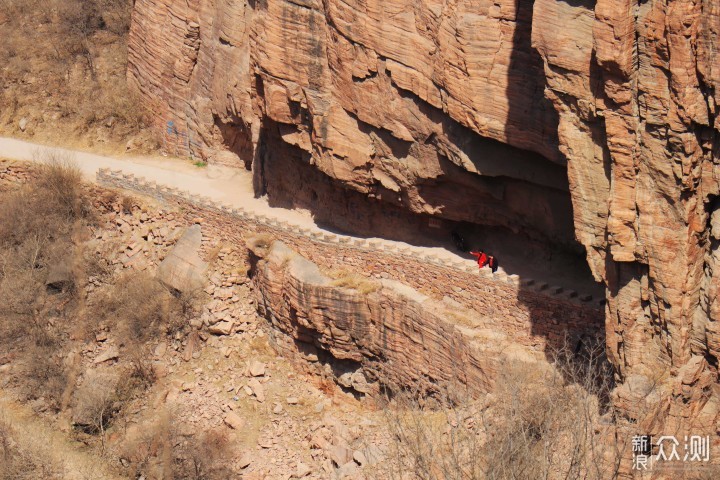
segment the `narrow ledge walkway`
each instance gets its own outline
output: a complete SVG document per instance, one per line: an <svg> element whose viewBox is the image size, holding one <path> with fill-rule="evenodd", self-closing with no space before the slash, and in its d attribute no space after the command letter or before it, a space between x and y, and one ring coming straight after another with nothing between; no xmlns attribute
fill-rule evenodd
<svg viewBox="0 0 720 480"><path fill-rule="evenodd" d="M24 161L42 161L50 156L71 160L77 163L87 181L97 182L108 177L124 178L137 185L153 182L158 188L168 190L187 201L204 203L217 208L238 209L250 213L262 221L270 221L277 225L288 225L317 240L349 242L381 251L392 251L416 256L420 255L427 261L469 272L477 271L476 263L442 247L420 247L401 242L378 238L364 238L339 235L317 226L309 211L271 207L266 198L256 198L253 191L251 173L243 170L219 166L198 167L185 160L175 158L155 156L116 158L63 148L46 146L0 136L0 158ZM494 275L489 272L481 271L479 275L496 277L500 281L507 281L555 296L559 295L586 302L603 302L596 292L587 293L583 288L532 278L522 277L505 271L501 267Z"/></svg>

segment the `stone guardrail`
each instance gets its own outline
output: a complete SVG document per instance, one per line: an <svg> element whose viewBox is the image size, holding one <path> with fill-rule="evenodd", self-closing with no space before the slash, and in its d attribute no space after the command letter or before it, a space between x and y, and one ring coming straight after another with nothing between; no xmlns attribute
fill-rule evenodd
<svg viewBox="0 0 720 480"><path fill-rule="evenodd" d="M601 308L605 303L604 299L595 299L591 294L583 294L571 289L528 278L521 279L518 275L499 271L493 273L488 269L479 269L474 260L444 260L420 247L401 245L395 242L360 238L333 233L314 228L303 227L275 218L220 203L209 198L147 180L143 177L137 177L133 174L126 174L119 170L100 168L97 174L98 184L130 190L164 201L171 200L188 202L198 207L211 210L271 229L278 229L290 234L304 236L315 242L329 245L336 244L344 247L398 256L411 256L414 260L457 270L512 285L519 289L528 290L559 299Z"/></svg>

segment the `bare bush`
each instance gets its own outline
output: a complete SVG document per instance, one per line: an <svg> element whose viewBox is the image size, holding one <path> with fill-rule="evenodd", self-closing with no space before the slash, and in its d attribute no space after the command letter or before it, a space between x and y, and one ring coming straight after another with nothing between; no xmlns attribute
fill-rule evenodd
<svg viewBox="0 0 720 480"><path fill-rule="evenodd" d="M121 447L120 456L126 460L128 474L131 478L160 476L177 480L223 480L237 477L228 464L228 459L232 459L236 452L231 449L231 443L226 430L221 427L204 431L198 431L185 425L181 425L177 417L167 410L161 409L153 419L141 428L130 428Z"/></svg>
<svg viewBox="0 0 720 480"><path fill-rule="evenodd" d="M38 399L42 398L46 407L56 411L60 408L64 391L67 385L67 373L58 354L59 349L57 345L32 345L27 347L24 356L25 360L24 377L21 389L27 399Z"/></svg>
<svg viewBox="0 0 720 480"><path fill-rule="evenodd" d="M472 479L562 478L593 479L611 478L617 472L622 452L612 441L615 437L600 427L600 416L613 417L606 402L612 385L610 372L600 347L594 344L578 355L566 347L555 352L552 366L531 365L523 362L507 362L501 366L496 390L485 398L475 399L469 394L462 394L464 386L456 384L441 387L435 400L429 401L416 393L396 389L385 410L388 427L393 437L391 458L385 464L385 472L389 478L402 478L408 470L417 478L429 480Z"/></svg>
<svg viewBox="0 0 720 480"><path fill-rule="evenodd" d="M93 305L89 306L89 317L111 324L118 332L122 343L126 345L140 345L171 329L176 328L175 323L181 318L177 299L155 278L145 273L135 273L120 277L115 283L104 290L98 300Z"/></svg>
<svg viewBox="0 0 720 480"><path fill-rule="evenodd" d="M73 423L83 431L90 434L100 434L104 442L104 433L114 415L116 414L119 407L117 403L120 396L118 391L120 384L120 377L114 373L92 370L87 373L81 385L74 393Z"/></svg>
<svg viewBox="0 0 720 480"><path fill-rule="evenodd" d="M54 212L70 221L88 217L91 210L88 202L82 191L82 173L78 165L71 155L50 151L39 154L40 164L40 170L35 184L40 197L38 200L53 208Z"/></svg>
<svg viewBox="0 0 720 480"><path fill-rule="evenodd" d="M65 478L63 470L60 466L54 464L48 457L47 452L43 451L42 446L34 445L30 448L25 448L16 442L17 434L8 423L0 419L0 480L26 480L45 479L52 480Z"/></svg>
<svg viewBox="0 0 720 480"><path fill-rule="evenodd" d="M220 480L232 477L232 472L225 464L224 460L228 455L229 443L227 433L223 430L215 429L184 439L177 438L173 443L177 446L173 449L173 470L174 478L178 480Z"/></svg>
<svg viewBox="0 0 720 480"><path fill-rule="evenodd" d="M172 464L171 455L164 452L171 452L172 445L170 436L171 416L165 409L161 408L150 421L146 422L141 428L131 426L127 431L118 453L126 468L127 478L154 477L148 473L153 470L159 462L163 463L164 471L160 478L172 478L171 471Z"/></svg>
<svg viewBox="0 0 720 480"><path fill-rule="evenodd" d="M25 187L8 195L0 207L0 244L7 246L17 246L29 238L37 245L41 240L52 239L59 236L69 234L75 221L90 216L90 207L82 191L82 176L79 168L72 158L50 152L46 152L36 155L41 165L34 180Z"/></svg>
<svg viewBox="0 0 720 480"><path fill-rule="evenodd" d="M122 199L121 204L121 208L123 213L128 215L132 214L134 205L135 205L135 201L133 197L128 195L124 195Z"/></svg>
<svg viewBox="0 0 720 480"><path fill-rule="evenodd" d="M71 236L79 221L85 221L89 218L91 210L83 195L80 170L68 159L49 156L39 171L36 179L28 185L16 191L4 194L0 207L0 297L9 299L8 303L0 302L0 312L9 318L15 315L28 316L38 309L38 303L42 301L41 291L52 267L63 260L71 266L74 262Z"/></svg>
<svg viewBox="0 0 720 480"><path fill-rule="evenodd" d="M154 384L157 379L157 373L152 363L151 358L145 348L141 347L135 349L129 354L131 367L129 378L133 384L129 386L132 389L136 388L140 390L145 390Z"/></svg>

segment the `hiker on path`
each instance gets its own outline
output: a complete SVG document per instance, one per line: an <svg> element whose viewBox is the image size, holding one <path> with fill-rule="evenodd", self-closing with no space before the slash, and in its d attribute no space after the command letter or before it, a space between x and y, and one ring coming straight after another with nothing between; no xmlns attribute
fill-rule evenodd
<svg viewBox="0 0 720 480"><path fill-rule="evenodd" d="M472 255L476 257L478 266L480 269L487 265L489 260L489 258L487 254L485 254L482 250L478 252L473 251L469 252Z"/></svg>
<svg viewBox="0 0 720 480"><path fill-rule="evenodd" d="M492 273L495 273L498 269L498 262L495 256L489 256L488 263L488 264L491 269Z"/></svg>

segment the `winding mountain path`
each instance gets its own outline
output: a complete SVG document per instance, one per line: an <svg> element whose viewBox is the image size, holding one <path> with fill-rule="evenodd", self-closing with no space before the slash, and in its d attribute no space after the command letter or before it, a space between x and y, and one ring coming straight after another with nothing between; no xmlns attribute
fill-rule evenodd
<svg viewBox="0 0 720 480"><path fill-rule="evenodd" d="M81 169L86 180L95 182L98 169L105 168L122 171L164 185L208 197L215 201L284 220L290 223L315 229L324 230L315 224L310 213L306 211L271 207L266 198L255 198L253 190L251 173L245 170L219 166L198 167L185 160L175 158L155 156L114 158L85 152L41 145L10 138L0 137L0 157L16 160L42 161L52 155L74 160ZM456 259L461 258L441 247L426 247L441 257ZM389 240L376 239L383 242L393 242Z"/></svg>
<svg viewBox="0 0 720 480"><path fill-rule="evenodd" d="M255 198L252 185L252 174L246 170L219 166L198 167L186 160L157 156L125 156L118 158L62 148L42 145L0 136L0 157L16 160L41 161L49 155L56 155L73 160L78 164L87 180L95 183L97 171L101 168L118 170L164 185L208 197L212 200L285 221L299 226L325 231L316 224L309 211L271 207L266 197ZM506 272L537 279L571 288L582 292L593 293L596 298L603 298L602 289L583 273L578 272L571 268L553 268L551 273L546 265L528 263L525 258L514 262L510 259L500 258ZM442 260L469 260L444 247L421 247ZM380 244L408 244L375 237Z"/></svg>

